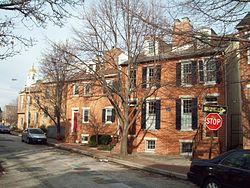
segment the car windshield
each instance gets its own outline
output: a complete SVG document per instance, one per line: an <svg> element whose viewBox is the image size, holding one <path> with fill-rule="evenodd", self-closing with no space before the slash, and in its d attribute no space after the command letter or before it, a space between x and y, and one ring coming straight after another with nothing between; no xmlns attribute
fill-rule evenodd
<svg viewBox="0 0 250 188"><path fill-rule="evenodd" d="M29 132L33 134L44 134L44 132L40 129L29 129Z"/></svg>
<svg viewBox="0 0 250 188"><path fill-rule="evenodd" d="M6 126L2 125L0 125L0 128L6 128Z"/></svg>

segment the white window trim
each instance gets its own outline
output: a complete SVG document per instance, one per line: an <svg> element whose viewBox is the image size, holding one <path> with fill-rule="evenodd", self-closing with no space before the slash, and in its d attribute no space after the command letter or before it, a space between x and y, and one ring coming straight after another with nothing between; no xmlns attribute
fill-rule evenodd
<svg viewBox="0 0 250 188"><path fill-rule="evenodd" d="M192 155L192 152L187 152L183 153L182 150L182 143L192 143L192 140L186 139L188 140L181 139L179 140L180 146L180 155L186 155L184 156L188 155Z"/></svg>
<svg viewBox="0 0 250 188"><path fill-rule="evenodd" d="M202 60L203 64L203 72L204 76L203 74L204 78L204 83L205 87L207 85L215 85L216 83L216 74L215 76L215 80L213 81L208 81L206 80L207 76L207 66L206 68L205 63L208 59L215 60L217 59L215 58L210 59L212 58L210 57L205 57L207 58L202 58L198 60ZM199 66L200 65L196 66L199 67Z"/></svg>
<svg viewBox="0 0 250 188"><path fill-rule="evenodd" d="M86 144L88 144L88 141L84 141L83 143L82 138L83 137L89 137L89 134L81 134L81 143Z"/></svg>
<svg viewBox="0 0 250 188"><path fill-rule="evenodd" d="M90 96L91 89L90 84L90 82L83 82L83 95L86 96ZM89 87L89 93L87 95L86 92L86 88L85 90L86 84L89 84L90 89Z"/></svg>
<svg viewBox="0 0 250 188"><path fill-rule="evenodd" d="M156 148L156 144L157 138L152 138L146 137L144 138L145 148L145 152L154 153ZM155 141L155 149L148 149L148 143L146 142L150 141L152 141L150 140Z"/></svg>
<svg viewBox="0 0 250 188"><path fill-rule="evenodd" d="M148 119L149 121L149 113L148 115L149 109L149 103L152 102L156 102L156 98L152 99L147 99L146 101L146 130L157 130L155 128L156 118L156 114L155 112L155 116L153 124L150 125L150 128L147 124L148 123L149 123Z"/></svg>
<svg viewBox="0 0 250 188"><path fill-rule="evenodd" d="M83 107L82 110L83 108L83 112L82 119L83 117L82 122L83 123L89 123L90 111L90 107ZM85 110L88 110L88 121L84 121L84 114Z"/></svg>
<svg viewBox="0 0 250 188"><path fill-rule="evenodd" d="M74 112L78 112L79 114L79 107L75 107L71 108L71 132L73 132L73 127L74 129L73 125L74 121Z"/></svg>
<svg viewBox="0 0 250 188"><path fill-rule="evenodd" d="M183 100L191 100L191 102L194 97L183 97L185 98L181 98L181 117L183 117L183 108L184 108L183 104ZM190 128L183 128L182 123L181 121L181 127L180 131L193 131L192 126L192 111L191 113L191 123Z"/></svg>
<svg viewBox="0 0 250 188"><path fill-rule="evenodd" d="M112 110L115 108L112 106L108 106L104 108L105 110L105 124L110 124L114 123L111 121L107 121L107 109L111 109L111 117L112 115Z"/></svg>
<svg viewBox="0 0 250 188"><path fill-rule="evenodd" d="M185 60L181 61L181 86L187 87L191 87L192 85L193 84L185 83L183 82L184 78L183 69L183 65L186 64L191 64L192 67L192 61L190 58L189 60ZM191 73L192 75L192 72Z"/></svg>
<svg viewBox="0 0 250 188"><path fill-rule="evenodd" d="M247 51L247 63L249 66L250 62L250 46L248 46ZM249 39L250 39L250 38L249 37Z"/></svg>
<svg viewBox="0 0 250 188"><path fill-rule="evenodd" d="M80 86L80 85L76 83L74 83L73 86L73 96L79 96L79 90L77 95L76 93L75 95L76 85L78 85L78 90Z"/></svg>

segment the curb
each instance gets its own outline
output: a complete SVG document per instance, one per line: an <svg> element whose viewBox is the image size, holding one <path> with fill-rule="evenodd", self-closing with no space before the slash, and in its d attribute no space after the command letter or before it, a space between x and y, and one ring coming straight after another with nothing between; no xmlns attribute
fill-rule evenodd
<svg viewBox="0 0 250 188"><path fill-rule="evenodd" d="M113 157L109 157L95 156L95 155L91 153L86 151L82 151L78 149L65 147L66 146L61 146L60 144L50 143L48 141L47 145L50 146L57 147L55 148L62 149L68 151L77 153L100 160L100 161L104 161L108 162L108 161L126 166L132 168L143 170L149 172L167 176L173 178L181 179L184 180L188 180L186 175L184 175L184 174L162 169L150 167L136 163L131 162L124 160L118 159Z"/></svg>

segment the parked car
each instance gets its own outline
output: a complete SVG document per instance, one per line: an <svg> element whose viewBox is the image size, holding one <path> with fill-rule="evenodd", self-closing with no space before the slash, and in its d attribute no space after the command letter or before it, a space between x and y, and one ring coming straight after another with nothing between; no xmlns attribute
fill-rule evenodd
<svg viewBox="0 0 250 188"><path fill-rule="evenodd" d="M190 167L190 171L187 173L188 179L199 186L203 188L222 188L226 187L235 188L250 188L250 150L235 149L227 152L213 159L209 160L193 160Z"/></svg>
<svg viewBox="0 0 250 188"><path fill-rule="evenodd" d="M0 125L0 133L10 133L10 128L4 125Z"/></svg>
<svg viewBox="0 0 250 188"><path fill-rule="evenodd" d="M22 134L21 140L24 142L31 143L42 143L46 144L47 142L47 137L45 133L39 128L28 128L24 130Z"/></svg>

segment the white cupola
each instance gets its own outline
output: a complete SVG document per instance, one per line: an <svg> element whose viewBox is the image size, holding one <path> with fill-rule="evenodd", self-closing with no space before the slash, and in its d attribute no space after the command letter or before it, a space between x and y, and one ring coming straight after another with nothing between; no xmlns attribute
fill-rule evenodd
<svg viewBox="0 0 250 188"><path fill-rule="evenodd" d="M26 87L30 87L31 85L36 83L37 79L36 77L37 75L36 76L37 71L35 67L34 68L34 64L31 69L28 71L26 83Z"/></svg>

